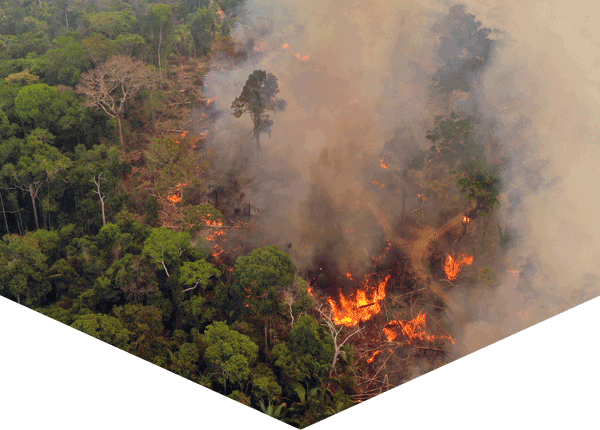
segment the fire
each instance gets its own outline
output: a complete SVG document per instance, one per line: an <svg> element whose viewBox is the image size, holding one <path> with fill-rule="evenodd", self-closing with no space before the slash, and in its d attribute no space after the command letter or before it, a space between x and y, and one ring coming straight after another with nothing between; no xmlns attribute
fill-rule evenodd
<svg viewBox="0 0 600 430"><path fill-rule="evenodd" d="M213 98L211 98L207 100L206 105L209 106L215 101L219 98L216 96Z"/></svg>
<svg viewBox="0 0 600 430"><path fill-rule="evenodd" d="M518 270L511 270L507 272L510 273L514 276L517 277L520 275L520 271Z"/></svg>
<svg viewBox="0 0 600 430"><path fill-rule="evenodd" d="M182 186L186 186L189 184L185 183L180 183L182 184L177 184L176 188L176 192L168 196L167 197L168 200L174 203L180 202L182 200L181 193L181 188Z"/></svg>
<svg viewBox="0 0 600 430"><path fill-rule="evenodd" d="M342 324L348 327L357 325L359 323L369 320L373 315L378 314L381 310L381 306L380 302L385 298L385 289L388 281L391 275L389 275L375 287L369 286L367 281L364 286L364 289L358 289L353 298L347 297L341 292L339 298L339 306L332 298L328 298L328 302L332 308L334 321L338 325Z"/></svg>
<svg viewBox="0 0 600 430"><path fill-rule="evenodd" d="M350 104L356 104L358 103L358 99L352 99L350 102Z"/></svg>
<svg viewBox="0 0 600 430"><path fill-rule="evenodd" d="M290 45L288 43L284 43L282 46L282 49L286 49L289 48Z"/></svg>
<svg viewBox="0 0 600 430"><path fill-rule="evenodd" d="M419 194L416 196L422 201L427 201L427 197L425 195Z"/></svg>
<svg viewBox="0 0 600 430"><path fill-rule="evenodd" d="M421 312L412 321L396 320L390 321L383 329L384 333L389 341L391 342L398 338L399 335L404 335L407 343L410 344L415 340L419 340L432 341L436 339L449 339L454 345L454 341L451 336L447 335L437 336L427 334L426 331L427 327L426 322L426 313Z"/></svg>
<svg viewBox="0 0 600 430"><path fill-rule="evenodd" d="M301 55L298 51L295 55L295 56L298 60L303 61L303 62L308 60L309 58L309 56L307 55L301 56Z"/></svg>
<svg viewBox="0 0 600 430"><path fill-rule="evenodd" d="M175 193L168 196L167 197L168 200L174 203L181 201L181 196L179 193Z"/></svg>
<svg viewBox="0 0 600 430"><path fill-rule="evenodd" d="M384 161L384 159L381 159L381 168L386 169L388 168L388 166Z"/></svg>
<svg viewBox="0 0 600 430"><path fill-rule="evenodd" d="M371 364L375 359L381 352L382 351L378 350L367 360L367 363Z"/></svg>
<svg viewBox="0 0 600 430"><path fill-rule="evenodd" d="M314 297L313 294L313 287L309 287L308 290L309 296L310 294L313 298Z"/></svg>
<svg viewBox="0 0 600 430"><path fill-rule="evenodd" d="M182 138L185 138L188 132L186 129L181 135Z"/></svg>
<svg viewBox="0 0 600 430"><path fill-rule="evenodd" d="M444 269L449 280L455 280L462 266L467 266L472 264L474 260L474 257L467 254L461 254L455 259L450 255L448 255L445 264Z"/></svg>
<svg viewBox="0 0 600 430"><path fill-rule="evenodd" d="M346 275L348 279L353 280L352 275L349 271Z"/></svg>
<svg viewBox="0 0 600 430"><path fill-rule="evenodd" d="M469 221L471 221L469 217L465 216L463 218L463 223L467 224L471 222Z"/></svg>
<svg viewBox="0 0 600 430"><path fill-rule="evenodd" d="M377 181L372 181L372 185L373 184L379 187L380 188L384 188L385 186L385 184L382 184Z"/></svg>

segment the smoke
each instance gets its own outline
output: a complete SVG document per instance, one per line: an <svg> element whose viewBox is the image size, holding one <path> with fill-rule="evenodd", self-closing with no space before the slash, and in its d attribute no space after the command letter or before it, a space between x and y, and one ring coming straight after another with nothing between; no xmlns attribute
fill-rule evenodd
<svg viewBox="0 0 600 430"><path fill-rule="evenodd" d="M470 12L475 13L485 26L510 31L510 41L498 51L476 91L482 113L496 122L498 139L511 162L503 177L504 199L500 215L501 223L515 237L505 255L506 264L512 270L520 270L520 281L508 272L501 275L501 284L496 290L476 293L455 290L455 295L469 311L474 321L462 328L456 351L457 356L471 352L592 298L600 294L599 274L600 260L600 226L596 219L598 207L594 197L594 186L600 179L598 163L600 152L597 143L598 120L591 115L597 108L597 90L599 83L600 30L593 25L586 2L538 2L474 1L467 4Z"/></svg>
<svg viewBox="0 0 600 430"><path fill-rule="evenodd" d="M214 141L224 166L237 157L245 157L249 176L256 179L250 202L260 211L260 220L266 226L262 234L265 243L292 244L293 259L303 268L313 267L320 254L333 248L340 270L362 270L376 247L381 244L381 229L366 207L357 204L358 196L365 193L365 184L370 184L383 144L394 136L397 128L410 128L416 135L425 136L424 124L429 118L426 104L435 42L428 33L430 25L441 16L442 7L437 12L421 2L258 0L248 0L244 5L238 25L234 30L236 41L248 50L247 60L233 68L216 64L205 80L205 90L209 97L219 96L215 106L224 112L217 124L219 131ZM263 69L277 76L280 90L278 97L288 101L285 112L270 115L274 121L271 136L261 135L260 166L256 167L256 149L250 139L252 125L249 116L236 119L229 115L231 102L239 95L249 74L257 69ZM329 215L325 219L319 201L329 206Z"/></svg>
<svg viewBox="0 0 600 430"><path fill-rule="evenodd" d="M248 0L234 31L237 43L247 48L247 60L234 66L218 60L205 80L205 91L209 97L219 96L215 107L222 111L213 141L223 170L234 164L254 181L249 196L264 226L260 235L265 244L292 244L291 255L302 268L313 267L321 254L335 255L339 271L360 270L381 240L381 224L356 196L369 197L377 204L383 200L374 189L367 189L384 143L391 140L409 156L412 150L428 148L424 137L440 107L431 102L431 75L437 68L436 41L429 29L447 14L451 1ZM501 284L495 288L453 289L453 299L462 305L472 321L455 329L455 357L469 353L593 297L600 293L600 224L596 219L595 184L600 181L599 150L596 140L599 122L592 117L599 100L600 29L593 25L588 6L583 0L526 2L511 0L470 0L463 3L485 27L507 31L511 36L497 49L473 91L469 106L495 125L495 139L510 162L503 175L502 205L498 218L505 237L512 236L502 256L507 270L496 274ZM274 122L271 136L261 135L261 167L256 166L256 149L251 138L252 125L249 116L236 119L229 113L232 100L239 95L250 73L261 68L279 78L280 97L288 102L285 112L271 115ZM507 272L519 269L519 278ZM395 208L385 208L392 215Z"/></svg>

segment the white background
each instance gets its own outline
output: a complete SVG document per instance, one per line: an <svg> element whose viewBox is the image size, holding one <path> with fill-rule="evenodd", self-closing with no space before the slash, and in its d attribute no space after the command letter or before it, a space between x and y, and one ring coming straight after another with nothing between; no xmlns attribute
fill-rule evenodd
<svg viewBox="0 0 600 430"><path fill-rule="evenodd" d="M236 429L285 429L290 427L164 370L5 299L0 297L0 427L6 429ZM432 428L489 429L589 428L597 426L597 387L600 381L597 316L600 312L600 297L450 364L310 427L315 429Z"/></svg>

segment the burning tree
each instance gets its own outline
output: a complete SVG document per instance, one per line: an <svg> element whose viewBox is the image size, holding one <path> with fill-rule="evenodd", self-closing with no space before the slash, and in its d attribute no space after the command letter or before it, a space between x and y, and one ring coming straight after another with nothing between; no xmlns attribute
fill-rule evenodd
<svg viewBox="0 0 600 430"><path fill-rule="evenodd" d="M148 168L156 174L155 188L161 197L168 195L168 199L175 203L183 200L183 187L203 186L204 182L200 177L210 166L209 162L204 159L202 154L194 149L190 138L185 133L177 139L170 138L154 139L150 144L148 150L144 153Z"/></svg>
<svg viewBox="0 0 600 430"><path fill-rule="evenodd" d="M266 112L280 112L285 110L286 106L286 101L275 98L279 90L277 79L273 74L262 70L255 70L249 77L239 97L236 98L232 104L233 114L236 118L240 118L244 113L249 113L253 122L254 128L253 133L256 140L257 150L257 158L259 154L260 142L259 143L260 133L266 132L270 134L271 127L274 123Z"/></svg>
<svg viewBox="0 0 600 430"><path fill-rule="evenodd" d="M115 55L103 64L94 69L89 71L82 75L80 83L77 87L77 92L85 95L91 105L101 109L108 115L116 120L118 128L121 147L124 152L124 143L122 125L126 102L132 98L144 88L155 86L154 74L143 62L134 60L126 55Z"/></svg>

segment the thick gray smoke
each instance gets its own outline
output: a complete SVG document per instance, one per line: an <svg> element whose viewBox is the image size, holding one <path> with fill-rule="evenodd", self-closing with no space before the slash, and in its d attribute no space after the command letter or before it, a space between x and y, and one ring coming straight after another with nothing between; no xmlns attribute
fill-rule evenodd
<svg viewBox="0 0 600 430"><path fill-rule="evenodd" d="M594 190L600 179L598 136L599 120L592 115L598 107L600 32L590 16L589 6L585 1L559 2L474 1L468 3L469 11L476 14L485 26L510 31L512 41L497 53L476 91L483 115L495 119L498 125L497 137L512 162L503 177L504 197L501 220L517 236L505 257L508 268L521 271L519 282L511 273L504 273L502 285L496 291L480 294L456 292L471 313L479 314L477 320L467 325L459 336L458 356L471 352L596 296L600 293L600 225L595 218L598 208Z"/></svg>
<svg viewBox="0 0 600 430"><path fill-rule="evenodd" d="M445 15L454 1L248 0L234 33L239 43L247 46L251 55L233 70L217 61L204 84L209 97L219 96L215 106L226 113L219 119L215 143L225 167L241 156L249 178L255 177L251 203L261 211L265 243L293 244L294 259L309 268L317 251L330 250L338 256L340 265L347 267L366 261L382 231L367 209L356 204L356 196L362 193L384 144L400 130L409 130L422 150L428 146L424 137L435 115L444 113L431 99L430 75L437 69L436 41L429 29ZM476 289L453 291L454 298L463 305L473 321L456 329L456 356L464 355L595 296L600 290L600 224L596 219L595 187L600 182L598 120L592 115L598 108L600 33L584 0L527 2L499 0L472 0L463 2L484 26L510 32L510 40L495 53L472 93L480 114L496 123L496 139L510 162L504 174L500 226L515 237L504 257L507 268L520 271L520 279L507 272L498 274L502 284L494 290ZM272 73L279 79L280 97L287 101L287 111L273 115L272 136L262 135L261 166L257 170L250 118L236 119L229 114L232 100L239 95L249 74L260 68ZM406 153L416 150L407 144Z"/></svg>
<svg viewBox="0 0 600 430"><path fill-rule="evenodd" d="M235 35L241 46L247 46L250 52L248 60L231 71L230 67L214 67L204 83L209 97L218 96L217 107L227 112L234 98L239 95L249 74L258 69L263 69L277 76L281 91L277 96L287 101L286 112L271 115L274 121L271 137L262 134L260 170L255 165L255 149L250 138L252 126L249 118L235 119L226 113L218 125L217 146L234 157L244 152L251 177L256 174L252 203L261 212L261 220L267 226L265 242L292 242L294 258L301 266L310 267L316 254L326 248L331 241L342 243L335 251L344 270L368 263L373 247L380 243L380 228L375 220L368 220L368 210L356 204L357 196L364 191L364 183L372 174L384 142L394 136L397 127L414 129L416 135L424 137L427 119L428 75L432 70L435 42L428 33L430 24L441 16L442 6L437 12L417 2L261 0L246 1ZM339 230L330 229L312 212L310 195L317 199L326 199L332 207Z"/></svg>

